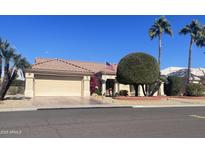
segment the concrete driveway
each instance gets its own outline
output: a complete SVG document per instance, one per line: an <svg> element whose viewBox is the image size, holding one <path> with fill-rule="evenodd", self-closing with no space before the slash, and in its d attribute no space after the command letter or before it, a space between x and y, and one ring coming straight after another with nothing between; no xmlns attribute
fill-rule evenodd
<svg viewBox="0 0 205 154"><path fill-rule="evenodd" d="M41 107L46 106L68 106L66 105L73 106L71 105L75 106L90 105L94 105L105 104L102 101L94 99L95 98L89 97L78 97L71 96L69 97L36 97L32 99L33 103L31 103L35 106L43 106Z"/></svg>

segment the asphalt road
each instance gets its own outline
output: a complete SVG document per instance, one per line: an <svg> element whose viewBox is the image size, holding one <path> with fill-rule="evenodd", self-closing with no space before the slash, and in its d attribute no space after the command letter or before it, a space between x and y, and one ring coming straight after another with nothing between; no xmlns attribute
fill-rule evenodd
<svg viewBox="0 0 205 154"><path fill-rule="evenodd" d="M189 137L205 137L205 107L188 107L184 108L179 108L115 108L93 109L72 109L50 110L31 111L23 112L4 112L0 113L0 137L16 137L20 138L29 137L69 137L82 138L86 137L105 138L116 137L125 138L123 137L134 138L136 137L141 138L160 138L164 137L168 138Z"/></svg>

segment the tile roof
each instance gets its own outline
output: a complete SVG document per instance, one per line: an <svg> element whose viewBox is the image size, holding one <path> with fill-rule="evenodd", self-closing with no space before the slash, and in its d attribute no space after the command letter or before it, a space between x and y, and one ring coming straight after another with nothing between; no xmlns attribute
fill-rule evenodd
<svg viewBox="0 0 205 154"><path fill-rule="evenodd" d="M89 72L96 73L101 72L105 74L116 74L117 65L115 64L112 65L112 68L105 66L107 65L103 63L89 62L78 61L72 60L68 60L49 58L37 58L35 59L35 63L32 67L32 70L49 70L53 71L54 70L59 71L76 72L80 72L84 73Z"/></svg>

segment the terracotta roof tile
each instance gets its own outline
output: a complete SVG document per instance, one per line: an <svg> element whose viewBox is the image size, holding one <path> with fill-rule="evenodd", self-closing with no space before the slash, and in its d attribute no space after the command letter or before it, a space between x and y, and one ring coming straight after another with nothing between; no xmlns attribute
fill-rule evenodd
<svg viewBox="0 0 205 154"><path fill-rule="evenodd" d="M71 60L56 59L46 58L38 58L35 60L35 64L32 67L32 69L37 70L35 69L43 70L41 69L54 70L60 70L76 72L94 72L92 73L103 72L109 74L115 74L117 69L117 65L115 64L112 65L113 69L110 68L105 65L107 64L101 63L91 62L87 62Z"/></svg>
<svg viewBox="0 0 205 154"><path fill-rule="evenodd" d="M75 65L66 61L59 59L52 59L50 60L46 60L40 61L40 62L33 65L32 68L34 70L52 70L61 71L76 72L90 72L90 71Z"/></svg>

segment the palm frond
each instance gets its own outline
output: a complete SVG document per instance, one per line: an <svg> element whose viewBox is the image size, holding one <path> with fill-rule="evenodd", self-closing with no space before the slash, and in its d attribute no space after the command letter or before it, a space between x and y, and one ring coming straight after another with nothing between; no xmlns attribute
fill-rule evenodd
<svg viewBox="0 0 205 154"><path fill-rule="evenodd" d="M165 17L166 16L161 16L160 18L156 19L154 23L149 30L149 35L151 39L151 40L156 37L163 33L167 34L171 36L173 35L173 32L171 26L168 21Z"/></svg>
<svg viewBox="0 0 205 154"><path fill-rule="evenodd" d="M201 29L199 32L198 32L196 40L196 45L200 47L205 47L205 28L203 25Z"/></svg>
<svg viewBox="0 0 205 154"><path fill-rule="evenodd" d="M171 36L173 36L173 32L171 28L171 25L170 27L166 27L164 31L165 33Z"/></svg>
<svg viewBox="0 0 205 154"><path fill-rule="evenodd" d="M155 26L157 25L153 25L149 30L149 36L151 40L157 36L159 35L159 29Z"/></svg>
<svg viewBox="0 0 205 154"><path fill-rule="evenodd" d="M179 34L181 34L185 35L191 32L191 30L189 26L190 25L186 25L185 27L180 30Z"/></svg>
<svg viewBox="0 0 205 154"><path fill-rule="evenodd" d="M14 64L17 69L21 69L22 71L30 67L30 64L24 56L23 59L21 55L16 55L14 58Z"/></svg>
<svg viewBox="0 0 205 154"><path fill-rule="evenodd" d="M200 30L201 32L202 27L200 23L196 20L192 20L192 22L188 25L187 25L183 28L180 30L179 34L181 34L185 35L190 34L190 35L194 42L197 40L198 34Z"/></svg>
<svg viewBox="0 0 205 154"><path fill-rule="evenodd" d="M10 61L15 55L15 53L13 52L15 52L13 48L9 48L9 50L7 50L4 56L4 57L6 61Z"/></svg>

